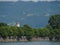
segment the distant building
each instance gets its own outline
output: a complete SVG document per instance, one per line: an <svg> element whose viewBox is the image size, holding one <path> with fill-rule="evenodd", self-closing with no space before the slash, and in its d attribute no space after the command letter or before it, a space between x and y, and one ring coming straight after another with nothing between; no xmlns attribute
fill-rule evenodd
<svg viewBox="0 0 60 45"><path fill-rule="evenodd" d="M18 21L16 24L17 27L20 27L20 23Z"/></svg>

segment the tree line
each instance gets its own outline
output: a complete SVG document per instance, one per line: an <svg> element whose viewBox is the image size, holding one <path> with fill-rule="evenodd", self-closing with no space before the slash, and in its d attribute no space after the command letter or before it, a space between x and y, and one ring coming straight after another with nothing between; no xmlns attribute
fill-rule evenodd
<svg viewBox="0 0 60 45"><path fill-rule="evenodd" d="M56 40L60 40L60 15L55 15L51 16L46 27L44 28L33 28L27 25L25 25L22 27L10 26L5 23L0 23L0 37L2 37L4 39L8 38L7 37L11 38L12 35L14 39L15 37L18 41L20 39L18 38L22 38L22 36L25 36L28 41L29 39L29 41L34 37L38 38L39 37L47 37L51 40L53 40L53 38Z"/></svg>

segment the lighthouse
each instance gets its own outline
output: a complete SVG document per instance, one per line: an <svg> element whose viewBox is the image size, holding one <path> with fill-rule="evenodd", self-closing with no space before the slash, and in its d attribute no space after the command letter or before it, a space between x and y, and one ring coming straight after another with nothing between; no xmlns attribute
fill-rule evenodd
<svg viewBox="0 0 60 45"><path fill-rule="evenodd" d="M20 23L18 21L16 24L17 27L20 27Z"/></svg>

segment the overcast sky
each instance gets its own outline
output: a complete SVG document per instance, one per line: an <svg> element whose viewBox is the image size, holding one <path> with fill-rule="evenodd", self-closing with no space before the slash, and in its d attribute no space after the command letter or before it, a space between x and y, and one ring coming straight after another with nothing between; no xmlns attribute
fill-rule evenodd
<svg viewBox="0 0 60 45"><path fill-rule="evenodd" d="M22 1L32 1L36 2L41 1L60 1L60 0L21 0ZM18 0L0 0L1 1L14 1L15 2L20 0Z"/></svg>

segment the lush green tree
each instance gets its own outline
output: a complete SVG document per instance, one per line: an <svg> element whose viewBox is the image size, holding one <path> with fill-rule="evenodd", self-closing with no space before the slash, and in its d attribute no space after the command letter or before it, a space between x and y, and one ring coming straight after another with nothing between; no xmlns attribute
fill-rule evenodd
<svg viewBox="0 0 60 45"><path fill-rule="evenodd" d="M52 41L54 36L54 31L50 25L49 24L45 27L49 30L49 36L48 36L50 41Z"/></svg>
<svg viewBox="0 0 60 45"><path fill-rule="evenodd" d="M6 25L5 27L3 26L1 27L0 28L0 36L4 39L8 37L8 31Z"/></svg>
<svg viewBox="0 0 60 45"><path fill-rule="evenodd" d="M45 28L49 29L47 30L52 30L52 28L48 23L48 26L47 24Z"/></svg>
<svg viewBox="0 0 60 45"><path fill-rule="evenodd" d="M7 24L5 23L0 23L0 26L7 26Z"/></svg>
<svg viewBox="0 0 60 45"><path fill-rule="evenodd" d="M24 28L25 35L27 39L27 40L31 40L33 36L33 31L31 27L27 25L24 25L23 29Z"/></svg>
<svg viewBox="0 0 60 45"><path fill-rule="evenodd" d="M55 38L56 40L60 40L60 29L55 29L54 32Z"/></svg>
<svg viewBox="0 0 60 45"><path fill-rule="evenodd" d="M54 30L50 30L49 39L51 42L53 40L54 36Z"/></svg>
<svg viewBox="0 0 60 45"><path fill-rule="evenodd" d="M15 39L18 34L18 27L13 26L9 26L8 31L8 35L10 38L12 35Z"/></svg>
<svg viewBox="0 0 60 45"><path fill-rule="evenodd" d="M21 38L25 36L27 40L31 41L30 40L34 37L37 37L35 38L40 37L49 37L49 38L51 41L54 37L56 40L60 40L60 20L59 15L53 15L55 16L51 16L49 20L49 24L44 28L33 28L27 25L25 25L22 27L10 26L8 26L8 25L4 23L0 23L0 37L3 37L1 38L6 39L8 36L10 38L12 35L13 39L17 37L18 41L20 37Z"/></svg>
<svg viewBox="0 0 60 45"><path fill-rule="evenodd" d="M39 30L34 28L33 30L34 32L34 37L37 37L35 38L39 37Z"/></svg>
<svg viewBox="0 0 60 45"><path fill-rule="evenodd" d="M48 37L50 33L48 29L46 28L38 28L39 32L38 30L39 34L39 37Z"/></svg>
<svg viewBox="0 0 60 45"><path fill-rule="evenodd" d="M56 29L60 28L60 15L54 15L52 16L51 16L48 22L49 24L52 28L52 29Z"/></svg>
<svg viewBox="0 0 60 45"><path fill-rule="evenodd" d="M47 28L42 29L44 30L45 37L49 37L50 33L50 30Z"/></svg>
<svg viewBox="0 0 60 45"><path fill-rule="evenodd" d="M43 30L40 28L36 29L38 30L38 33L39 37L43 37Z"/></svg>
<svg viewBox="0 0 60 45"><path fill-rule="evenodd" d="M20 37L24 36L25 32L24 34L24 31L22 27L19 28L18 26L18 36L17 34L18 38L22 38Z"/></svg>
<svg viewBox="0 0 60 45"><path fill-rule="evenodd" d="M18 31L17 27L9 26L3 26L1 27L0 28L0 36L3 38L12 37L10 36L16 37L18 33Z"/></svg>
<svg viewBox="0 0 60 45"><path fill-rule="evenodd" d="M59 35L60 29L59 31L60 27L60 15L58 14L59 15L55 15L51 16L48 22L49 24L48 25L50 26L46 26L50 28L50 37L48 37L52 40L54 36L56 39L59 39L60 37L59 38L60 33Z"/></svg>

